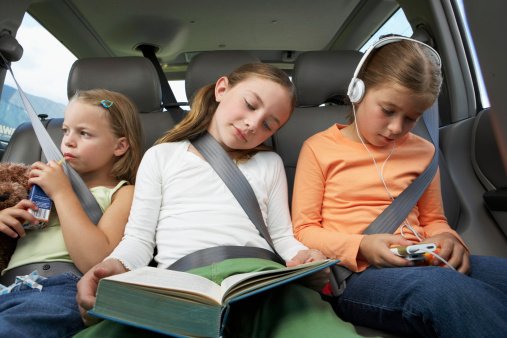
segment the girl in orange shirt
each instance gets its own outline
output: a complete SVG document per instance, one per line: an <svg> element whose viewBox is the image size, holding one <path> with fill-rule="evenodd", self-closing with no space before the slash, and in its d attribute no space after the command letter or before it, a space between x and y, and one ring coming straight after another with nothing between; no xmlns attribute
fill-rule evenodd
<svg viewBox="0 0 507 338"><path fill-rule="evenodd" d="M438 172L409 215L394 234L362 234L368 225L429 165L434 153L434 147L427 141L409 132L426 109L432 106L438 96L442 80L439 55L430 47L418 41L401 37L389 37L378 42L366 52L357 69L348 93L353 107L353 119L349 125L336 125L308 139L303 146L299 158L295 180L292 213L296 237L307 246L322 251L326 256L341 259L344 266L356 273L347 279L343 295L333 298L334 309L342 318L355 324L372 327L405 335L455 337L502 336L507 326L507 260L495 257L471 256L460 237L447 223L443 210ZM415 267L413 262L394 254L389 250L393 246L416 244L420 242L437 244L442 261L435 258L427 267ZM439 267L444 260L446 268Z"/></svg>

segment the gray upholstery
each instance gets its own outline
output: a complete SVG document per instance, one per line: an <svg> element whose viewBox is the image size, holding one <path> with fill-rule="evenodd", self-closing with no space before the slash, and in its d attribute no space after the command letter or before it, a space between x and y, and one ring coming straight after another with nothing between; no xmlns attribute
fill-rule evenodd
<svg viewBox="0 0 507 338"><path fill-rule="evenodd" d="M353 75L354 71L362 56L362 53L352 50L347 51L318 51L306 52L299 55L295 63L293 80L296 86L297 92L297 106L317 106L336 96L346 96L348 85Z"/></svg>
<svg viewBox="0 0 507 338"><path fill-rule="evenodd" d="M502 163L500 151L496 142L495 135L493 128L493 122L491 119L491 110L487 109L479 113L476 117L473 129L472 146L472 161L475 173L484 187L485 191L484 195L484 201L491 215L504 234L507 235L507 175Z"/></svg>
<svg viewBox="0 0 507 338"><path fill-rule="evenodd" d="M507 188L507 177L501 161L500 151L496 142L491 119L490 109L480 112L477 116L476 115L472 141L473 160L475 170L479 178L487 190L491 190L499 188Z"/></svg>
<svg viewBox="0 0 507 338"><path fill-rule="evenodd" d="M46 162L46 158L43 154L34 131L30 122L20 124L13 134L2 158L2 162L9 162L31 164L37 161L41 161ZM43 121L49 134L57 146L60 145L63 134L61 130L63 119L59 118L57 119L52 119Z"/></svg>
<svg viewBox="0 0 507 338"><path fill-rule="evenodd" d="M122 93L131 99L136 105L141 112L150 112L162 109L161 92L161 86L155 68L149 60L143 57L105 57L103 58L88 58L75 61L69 73L67 93L69 100L78 89L82 90L98 88L102 88Z"/></svg>
<svg viewBox="0 0 507 338"><path fill-rule="evenodd" d="M247 63L255 63L260 61L257 57L245 51L233 51L225 50L223 51L219 51L203 52L193 57L187 69L185 86L187 98L190 101L198 89L206 85L216 82L216 80L222 76L227 75L236 68Z"/></svg>
<svg viewBox="0 0 507 338"><path fill-rule="evenodd" d="M351 106L333 104L320 106L336 96L342 97L346 95L348 85L362 54L356 51L333 51L315 52L311 51L300 54L295 64L293 81L296 87L297 97L297 106L288 122L273 136L273 144L277 152L283 160L287 176L289 191L289 201L291 200L296 166L300 150L304 141L314 134L328 128L335 123L346 123Z"/></svg>

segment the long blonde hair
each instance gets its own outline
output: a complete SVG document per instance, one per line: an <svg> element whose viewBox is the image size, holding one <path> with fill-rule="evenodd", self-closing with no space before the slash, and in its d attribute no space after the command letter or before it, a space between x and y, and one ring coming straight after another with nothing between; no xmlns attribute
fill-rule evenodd
<svg viewBox="0 0 507 338"><path fill-rule="evenodd" d="M215 84L210 84L199 89L193 98L191 104L191 109L184 119L159 139L156 143L176 142L188 139L192 140L205 133L209 127L219 103L215 100ZM251 63L243 65L236 69L227 76L230 88L243 81L253 77L270 80L280 85L290 93L291 101L291 113L296 103L294 86L286 74L281 70L268 64L260 63ZM247 158L259 151L263 151L270 150L270 148L262 144L254 148L238 151L237 160Z"/></svg>
<svg viewBox="0 0 507 338"><path fill-rule="evenodd" d="M125 137L129 145L129 149L122 155L118 157L112 168L111 175L118 180L125 180L133 184L135 183L135 179L142 155L142 143L143 137L142 126L139 117L139 111L133 102L123 94L103 89L91 89L93 90L78 91L71 99L71 101L76 100L86 104L100 107L106 111L114 135L119 138ZM102 100L108 100L113 103L109 108L105 108L101 103Z"/></svg>

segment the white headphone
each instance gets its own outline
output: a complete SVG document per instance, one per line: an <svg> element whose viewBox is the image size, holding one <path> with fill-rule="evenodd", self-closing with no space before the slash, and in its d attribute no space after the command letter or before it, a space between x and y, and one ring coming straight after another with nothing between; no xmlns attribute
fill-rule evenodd
<svg viewBox="0 0 507 338"><path fill-rule="evenodd" d="M365 93L365 84L361 79L357 77L363 66L366 61L371 53L376 49L388 44L404 40L411 41L422 45L428 48L434 55L436 59L438 66L441 67L441 59L438 53L435 49L428 45L420 41L410 38L402 36L389 36L380 39L368 48L366 52L365 52L356 69L347 90L347 95L349 98L351 103L356 103L360 102L363 97Z"/></svg>

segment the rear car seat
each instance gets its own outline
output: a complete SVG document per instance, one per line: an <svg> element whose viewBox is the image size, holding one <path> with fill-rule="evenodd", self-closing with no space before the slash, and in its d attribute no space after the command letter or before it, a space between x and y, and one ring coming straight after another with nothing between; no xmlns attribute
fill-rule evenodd
<svg viewBox="0 0 507 338"><path fill-rule="evenodd" d="M193 57L188 66L186 74L185 88L187 97L190 103L192 98L199 89L204 86L215 82L222 76L227 75L235 69L240 66L247 63L254 63L261 62L257 57L245 51L228 51L219 51L203 52Z"/></svg>
<svg viewBox="0 0 507 338"><path fill-rule="evenodd" d="M360 61L362 53L355 51L313 51L303 53L298 56L294 68L293 82L296 88L297 100L296 107L289 121L278 131L272 136L274 149L282 158L287 176L289 193L289 201L291 201L296 167L300 150L305 140L315 134L328 128L335 123L347 123L347 116L350 110L350 106L339 102L345 99L347 88L356 66Z"/></svg>
<svg viewBox="0 0 507 338"><path fill-rule="evenodd" d="M162 110L160 85L156 71L148 59L141 57L108 57L106 58L93 58L77 60L71 68L68 83L68 95L69 99L77 90L83 90L95 88L102 88L120 92L132 99L140 111L145 137L145 149L152 145L155 140L165 131L172 127L174 123L170 113ZM32 127L30 123L24 123L17 128L13 135L2 159L3 162L14 162L30 164L38 160L46 161ZM54 142L59 147L62 137L61 126L64 118L56 118L43 121Z"/></svg>

